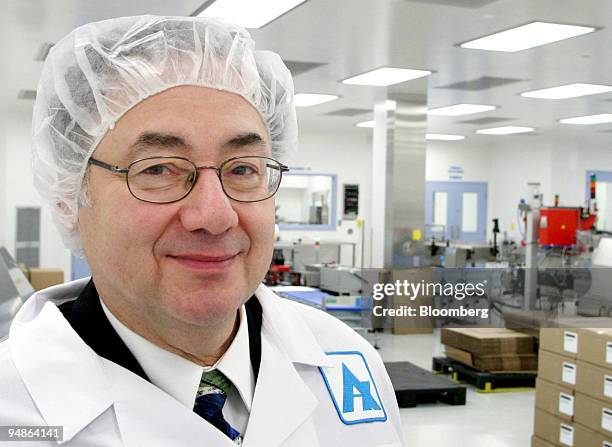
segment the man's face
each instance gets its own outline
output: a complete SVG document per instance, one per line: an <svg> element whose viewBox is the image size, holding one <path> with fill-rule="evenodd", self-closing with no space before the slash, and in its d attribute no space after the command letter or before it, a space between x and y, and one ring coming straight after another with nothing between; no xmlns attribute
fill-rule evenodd
<svg viewBox="0 0 612 447"><path fill-rule="evenodd" d="M216 170L200 169L197 182L188 196L176 203L156 204L140 201L130 195L124 176L90 165L88 188L93 207L79 209L79 224L86 256L101 295L117 309L127 313L142 312L146 315L198 325L209 324L234 315L237 308L250 297L263 278L270 264L273 249L275 208L273 198L259 202L243 203L233 201L224 194ZM246 100L235 94L201 87L181 86L148 98L127 112L103 139L93 155L95 159L124 168L135 160L155 156L181 156L189 159L199 166L218 166L228 158L243 155L271 156L268 131L259 114Z"/></svg>

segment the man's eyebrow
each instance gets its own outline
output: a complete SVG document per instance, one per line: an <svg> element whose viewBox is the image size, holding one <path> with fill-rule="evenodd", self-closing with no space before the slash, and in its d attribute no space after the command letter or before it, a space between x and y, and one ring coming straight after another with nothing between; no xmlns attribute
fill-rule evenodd
<svg viewBox="0 0 612 447"><path fill-rule="evenodd" d="M131 152L135 152L139 149L144 148L190 148L183 138L175 134L155 132L145 132L140 134L134 143L130 146Z"/></svg>
<svg viewBox="0 0 612 447"><path fill-rule="evenodd" d="M256 132L247 132L249 133L240 134L230 139L223 144L224 147L233 148L241 148L247 146L255 145L260 146L265 146L266 144L265 140Z"/></svg>

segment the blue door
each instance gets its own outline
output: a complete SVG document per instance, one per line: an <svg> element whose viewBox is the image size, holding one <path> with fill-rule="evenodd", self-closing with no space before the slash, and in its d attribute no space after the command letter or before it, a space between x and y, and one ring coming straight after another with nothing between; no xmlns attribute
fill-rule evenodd
<svg viewBox="0 0 612 447"><path fill-rule="evenodd" d="M463 243L486 243L487 190L487 183L481 182L437 182L433 181L426 184L426 237L433 237Z"/></svg>

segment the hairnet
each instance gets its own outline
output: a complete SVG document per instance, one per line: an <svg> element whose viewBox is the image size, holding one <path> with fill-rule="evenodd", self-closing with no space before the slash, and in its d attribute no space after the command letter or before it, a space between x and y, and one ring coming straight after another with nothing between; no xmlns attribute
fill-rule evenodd
<svg viewBox="0 0 612 447"><path fill-rule="evenodd" d="M88 206L84 178L88 160L105 134L124 113L147 97L179 85L193 85L219 89L240 95L258 110L269 130L273 155L279 159L297 146L297 125L293 100L293 84L290 73L276 53L254 50L254 43L246 30L228 23L204 18L139 16L113 19L88 24L78 28L54 45L45 61L33 113L33 166L35 186L48 203L66 246L79 256L83 253L77 223L78 206Z"/></svg>

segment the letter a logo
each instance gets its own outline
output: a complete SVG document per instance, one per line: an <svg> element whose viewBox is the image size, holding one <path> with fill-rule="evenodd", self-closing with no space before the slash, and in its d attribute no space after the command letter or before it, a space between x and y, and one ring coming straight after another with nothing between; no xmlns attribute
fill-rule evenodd
<svg viewBox="0 0 612 447"><path fill-rule="evenodd" d="M332 404L342 422L347 425L373 422L379 421L383 422L387 420L386 412L375 382L365 357L360 351L342 351L340 352L326 352L329 360L327 365L319 368L324 382L329 392Z"/></svg>
<svg viewBox="0 0 612 447"><path fill-rule="evenodd" d="M349 413L354 411L355 398L359 397L362 398L363 404L362 411L375 410L380 410L380 407L371 394L369 381L359 381L355 375L349 370L345 363L342 363L343 383L343 413Z"/></svg>

